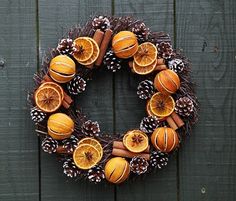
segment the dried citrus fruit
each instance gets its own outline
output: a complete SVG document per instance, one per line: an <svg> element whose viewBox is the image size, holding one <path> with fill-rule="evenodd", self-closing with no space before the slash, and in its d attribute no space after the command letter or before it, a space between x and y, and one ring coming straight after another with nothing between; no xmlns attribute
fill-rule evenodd
<svg viewBox="0 0 236 201"><path fill-rule="evenodd" d="M170 96L169 95L165 95L159 92L157 92L151 97L150 102L150 108L152 113L159 117L164 117L168 116L173 112L175 107L175 103L174 99Z"/></svg>
<svg viewBox="0 0 236 201"><path fill-rule="evenodd" d="M78 142L78 146L79 146L83 144L87 144L91 145L96 148L99 152L100 156L101 159L103 155L103 149L100 143L96 139L88 137L89 138L84 138Z"/></svg>
<svg viewBox="0 0 236 201"><path fill-rule="evenodd" d="M153 63L147 66L139 66L134 60L133 63L133 68L134 72L140 75L145 75L150 73L154 71L156 66L157 60L156 58Z"/></svg>
<svg viewBox="0 0 236 201"><path fill-rule="evenodd" d="M125 138L125 142L124 144L128 150L135 153L139 153L144 151L148 146L148 139L147 135L143 132L139 130L133 130L126 133L128 134L124 136Z"/></svg>
<svg viewBox="0 0 236 201"><path fill-rule="evenodd" d="M149 116L156 116L157 117L159 121L163 121L167 118L165 117L158 117L151 111L150 104L150 100L148 100L146 106L146 111Z"/></svg>
<svg viewBox="0 0 236 201"><path fill-rule="evenodd" d="M91 38L87 38L92 42L93 48L93 53L91 57L87 60L83 62L81 61L80 60L80 64L87 66L95 62L97 59L99 55L100 51L99 47L96 41Z"/></svg>
<svg viewBox="0 0 236 201"><path fill-rule="evenodd" d="M75 150L73 154L73 159L77 167L81 169L89 169L97 164L100 160L100 156L99 152L94 146L87 144L81 144L83 145L79 145Z"/></svg>
<svg viewBox="0 0 236 201"><path fill-rule="evenodd" d="M93 51L93 44L89 38L90 37L80 37L74 40L74 46L76 49L75 53L74 51L74 56L76 60L80 63L80 62L84 62L88 60L92 57L94 49Z"/></svg>
<svg viewBox="0 0 236 201"><path fill-rule="evenodd" d="M39 109L40 108L42 111L47 112L54 112L61 106L62 102L61 95L59 91L53 87L49 86L44 86L46 87L41 87L37 89L34 96L35 98L35 102Z"/></svg>
<svg viewBox="0 0 236 201"><path fill-rule="evenodd" d="M149 42L146 42L139 45L138 50L134 55L134 60L137 65L142 66L147 66L152 64L157 58L157 49L155 45Z"/></svg>
<svg viewBox="0 0 236 201"><path fill-rule="evenodd" d="M58 84L54 82L46 82L42 84L41 83L40 88L42 87L49 86L53 87L57 90L58 90L61 96L62 101L64 98L64 91L62 87Z"/></svg>

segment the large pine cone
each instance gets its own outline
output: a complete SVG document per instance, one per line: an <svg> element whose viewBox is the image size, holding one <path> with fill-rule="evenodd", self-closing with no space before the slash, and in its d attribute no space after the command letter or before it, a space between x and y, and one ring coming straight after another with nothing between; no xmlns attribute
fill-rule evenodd
<svg viewBox="0 0 236 201"><path fill-rule="evenodd" d="M194 109L194 105L192 100L190 98L186 97L183 97L179 98L176 102L175 111L177 111L175 112L184 117L187 117L191 115Z"/></svg>

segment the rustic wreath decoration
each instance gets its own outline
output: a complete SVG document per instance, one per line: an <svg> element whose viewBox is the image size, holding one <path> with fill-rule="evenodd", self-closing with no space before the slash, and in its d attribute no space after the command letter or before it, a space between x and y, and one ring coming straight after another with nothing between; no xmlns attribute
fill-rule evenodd
<svg viewBox="0 0 236 201"><path fill-rule="evenodd" d="M85 178L94 183L98 183L106 179L109 182L117 184L125 181L130 176L135 176L147 173L155 169L160 169L167 165L169 156L179 147L181 139L191 133L191 128L198 120L198 103L194 91L194 86L191 80L190 64L187 58L182 55L180 51L173 49L169 35L163 32L152 32L142 21L129 17L94 16L86 23L84 27L76 26L70 29L66 36L59 41L58 46L47 53L43 60L42 66L38 73L34 75L35 87L29 94L30 112L32 119L35 123L37 132L42 141L42 150L50 154L54 153L58 155L65 174L69 177L77 179ZM145 101L147 116L142 119L139 128L130 130L123 134L109 135L102 134L98 122L88 119L76 105L75 100L79 94L85 91L87 82L91 79L95 69L104 68L116 72L122 67L127 69L143 80L137 85L137 96Z"/></svg>

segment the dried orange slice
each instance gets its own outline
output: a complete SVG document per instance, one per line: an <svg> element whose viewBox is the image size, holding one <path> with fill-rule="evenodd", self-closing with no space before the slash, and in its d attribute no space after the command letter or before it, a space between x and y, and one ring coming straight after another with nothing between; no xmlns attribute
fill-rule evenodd
<svg viewBox="0 0 236 201"><path fill-rule="evenodd" d="M148 66L152 64L157 58L157 49L155 45L149 42L146 42L139 45L138 50L134 55L134 59L135 63L139 66Z"/></svg>
<svg viewBox="0 0 236 201"><path fill-rule="evenodd" d="M34 96L35 98L35 102L39 109L40 108L42 111L47 112L54 112L61 106L62 102L61 95L59 91L53 87L49 86L45 86L43 87L39 87L36 91Z"/></svg>
<svg viewBox="0 0 236 201"><path fill-rule="evenodd" d="M165 117L158 117L151 111L150 104L150 100L148 100L146 106L146 111L149 117L150 116L156 116L157 117L159 121L163 121L167 118Z"/></svg>
<svg viewBox="0 0 236 201"><path fill-rule="evenodd" d="M61 96L62 101L64 98L64 91L62 87L58 84L54 82L46 82L42 84L38 87L42 88L41 87L49 86L53 87L58 90Z"/></svg>
<svg viewBox="0 0 236 201"><path fill-rule="evenodd" d="M125 140L124 138L125 143L124 144L127 149L132 152L137 153L143 152L144 150L148 148L149 143L148 142L148 136L143 132L139 130L134 130L130 131L124 136Z"/></svg>
<svg viewBox="0 0 236 201"><path fill-rule="evenodd" d="M93 53L91 57L87 60L83 62L81 61L80 60L80 64L87 66L95 62L97 59L99 55L100 51L99 47L96 41L91 38L88 37L88 39L92 42L93 46Z"/></svg>
<svg viewBox="0 0 236 201"><path fill-rule="evenodd" d="M150 73L154 71L157 63L157 58L153 63L147 66L139 66L138 63L137 65L135 61L133 61L133 68L134 72L140 75L145 75Z"/></svg>
<svg viewBox="0 0 236 201"><path fill-rule="evenodd" d="M99 152L94 146L87 144L83 144L79 146L75 149L75 150L73 154L73 159L75 163L76 166L81 169L89 169L97 164L100 160L100 156Z"/></svg>
<svg viewBox="0 0 236 201"><path fill-rule="evenodd" d="M76 49L75 53L73 55L78 62L81 63L79 62L84 62L88 60L92 57L94 51L93 48L93 44L89 38L90 37L80 37L74 40L74 46Z"/></svg>
<svg viewBox="0 0 236 201"><path fill-rule="evenodd" d="M85 144L87 144L91 145L96 148L99 152L100 156L101 159L103 155L103 149L100 143L100 142L93 138L87 137L88 138L84 138L78 142L78 146Z"/></svg>
<svg viewBox="0 0 236 201"><path fill-rule="evenodd" d="M163 93L157 92L151 97L150 102L150 106L151 112L155 115L159 117L166 117L170 115L174 110L175 106L175 102L173 98L171 96L162 94Z"/></svg>

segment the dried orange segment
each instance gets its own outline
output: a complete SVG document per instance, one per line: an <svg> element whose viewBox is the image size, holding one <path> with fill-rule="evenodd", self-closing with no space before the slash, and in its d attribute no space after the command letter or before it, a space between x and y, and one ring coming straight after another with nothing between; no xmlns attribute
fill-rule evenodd
<svg viewBox="0 0 236 201"><path fill-rule="evenodd" d="M175 106L175 102L173 98L171 96L162 94L163 93L157 92L151 97L150 104L150 108L152 113L159 117L166 117L170 115L174 110Z"/></svg>
<svg viewBox="0 0 236 201"><path fill-rule="evenodd" d="M64 91L62 87L58 84L54 82L46 82L42 84L41 83L40 88L42 87L49 86L53 87L57 90L58 90L61 96L62 101L64 98Z"/></svg>
<svg viewBox="0 0 236 201"><path fill-rule="evenodd" d="M35 102L38 108L45 112L54 112L61 106L62 102L61 95L59 91L53 87L49 86L44 86L46 87L41 87L37 89L34 96L35 98Z"/></svg>
<svg viewBox="0 0 236 201"><path fill-rule="evenodd" d="M99 152L100 156L101 159L103 155L103 149L101 144L100 143L100 142L93 138L87 137L89 138L84 138L78 142L78 146L85 144L87 144L91 145L96 148Z"/></svg>
<svg viewBox="0 0 236 201"><path fill-rule="evenodd" d="M135 61L133 61L133 68L134 72L140 75L145 75L150 73L154 71L156 66L157 60L156 58L153 63L147 66L139 66L138 63L137 65Z"/></svg>
<svg viewBox="0 0 236 201"><path fill-rule="evenodd" d="M135 63L139 66L148 66L152 64L157 58L157 49L155 45L149 42L146 42L139 45L138 50L134 55L134 59Z"/></svg>
<svg viewBox="0 0 236 201"><path fill-rule="evenodd" d="M76 50L73 55L78 62L81 63L79 62L84 62L88 60L92 57L94 49L93 51L93 44L89 38L90 37L80 37L74 40L74 46L76 49Z"/></svg>
<svg viewBox="0 0 236 201"><path fill-rule="evenodd" d="M88 39L92 42L93 48L93 53L91 57L87 60L83 62L81 61L80 60L80 64L87 66L95 62L97 59L99 55L100 51L99 47L96 41L91 38L88 37Z"/></svg>
<svg viewBox="0 0 236 201"><path fill-rule="evenodd" d="M133 130L126 133L128 134L124 136L125 138L125 142L124 144L128 150L135 153L139 153L142 152L148 148L149 142L148 144L148 139L147 135L143 132L139 130Z"/></svg>
<svg viewBox="0 0 236 201"><path fill-rule="evenodd" d="M100 156L99 152L94 146L87 144L83 144L79 146L75 149L75 150L73 154L73 159L75 163L76 166L81 169L89 169L97 164L100 160Z"/></svg>

